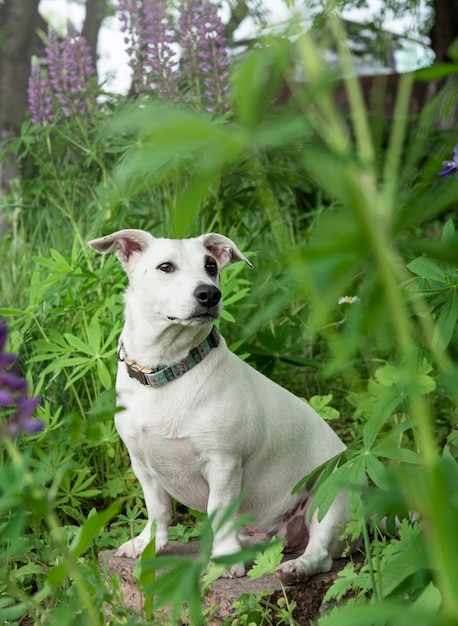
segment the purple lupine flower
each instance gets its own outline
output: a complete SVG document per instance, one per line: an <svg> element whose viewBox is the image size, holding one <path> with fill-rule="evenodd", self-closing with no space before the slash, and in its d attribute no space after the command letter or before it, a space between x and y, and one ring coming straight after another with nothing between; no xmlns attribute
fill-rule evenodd
<svg viewBox="0 0 458 626"><path fill-rule="evenodd" d="M4 352L8 333L6 325L0 317L0 409L7 417L7 421L4 426L0 424L0 435L5 434L14 438L23 432L33 434L43 429L45 423L32 417L40 400L38 397L27 397L27 380L20 375L17 363L17 357L13 354Z"/></svg>
<svg viewBox="0 0 458 626"><path fill-rule="evenodd" d="M39 64L34 60L32 63L32 68L28 83L28 97L29 107L32 114L31 121L35 124L44 127L53 123L55 115L54 104L52 92L52 86L46 72L40 68Z"/></svg>
<svg viewBox="0 0 458 626"><path fill-rule="evenodd" d="M439 172L438 176L446 177L451 176L454 172L457 178L458 176L458 143L454 149L454 156L453 160L443 162L443 169Z"/></svg>
<svg viewBox="0 0 458 626"><path fill-rule="evenodd" d="M208 111L223 114L229 112L229 60L227 52L227 42L222 22L213 3L208 0L202 3L205 13L207 31L205 35L205 39L197 46L200 62L200 70L204 85L203 94Z"/></svg>
<svg viewBox="0 0 458 626"><path fill-rule="evenodd" d="M124 39L130 59L129 63L133 70L133 85L136 93L150 92L153 88L159 97L173 101L177 100L179 96L179 91L176 79L177 74L176 69L175 53L173 49L174 37L174 29L171 17L167 11L167 3L163 0L144 0L140 3L135 0L120 0L118 6Z"/></svg>
<svg viewBox="0 0 458 626"><path fill-rule="evenodd" d="M174 40L174 31L173 24L167 10L167 3L162 0L143 0L143 22L139 30L140 43L143 50L146 55L146 59L150 69L148 82L153 84L159 97L173 101L178 100L179 92L176 77L177 77L175 55L173 48Z"/></svg>
<svg viewBox="0 0 458 626"><path fill-rule="evenodd" d="M86 40L76 29L70 21L68 25L66 38L62 41L63 65L65 72L65 80L67 91L71 98L74 112L79 113L83 113L87 112L88 106L90 81L96 74L94 63ZM92 95L93 102L95 105L95 95Z"/></svg>
<svg viewBox="0 0 458 626"><path fill-rule="evenodd" d="M48 34L48 39L45 51L47 56L49 76L56 98L65 116L71 116L71 100L66 88L66 71L64 67L63 47L63 43L60 39L58 33L53 29L49 27Z"/></svg>
<svg viewBox="0 0 458 626"><path fill-rule="evenodd" d="M69 21L67 37L61 40L56 31L50 28L48 32L48 42L45 49L47 56L50 81L54 90L55 95L65 116L69 117L75 114L88 112L89 81L96 74L94 64L85 38L77 32L73 25Z"/></svg>
<svg viewBox="0 0 458 626"><path fill-rule="evenodd" d="M224 31L224 27L218 14L216 6L209 0L183 0L178 26L182 51L182 63L185 74L188 78L188 84L191 94L205 107L207 111L221 114L229 112L229 60L227 52L227 42Z"/></svg>
<svg viewBox="0 0 458 626"><path fill-rule="evenodd" d="M203 30L204 26L200 13L201 1L183 0L181 3L177 30L181 51L180 67L188 93L194 101L200 102L201 96L201 87L199 77L199 60L197 56L196 43L196 34L198 30Z"/></svg>
<svg viewBox="0 0 458 626"><path fill-rule="evenodd" d="M142 54L139 36L139 31L142 20L141 4L136 0L119 0L118 5L119 16L121 24L121 30L124 34L124 42L126 46L126 51L129 57L129 64L133 71L132 79L133 87L138 94L144 91L144 81L143 76L144 72L143 63L144 59Z"/></svg>

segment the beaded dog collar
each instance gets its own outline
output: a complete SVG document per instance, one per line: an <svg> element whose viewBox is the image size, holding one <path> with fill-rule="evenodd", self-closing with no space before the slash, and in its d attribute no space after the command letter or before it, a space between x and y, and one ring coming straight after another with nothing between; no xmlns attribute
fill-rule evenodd
<svg viewBox="0 0 458 626"><path fill-rule="evenodd" d="M211 332L203 342L191 350L185 358L171 366L154 368L141 367L128 357L123 343L121 341L118 352L118 360L125 363L127 372L130 377L138 380L141 384L153 387L162 386L180 377L204 359L209 354L211 350L219 345L220 339L220 333L214 325Z"/></svg>

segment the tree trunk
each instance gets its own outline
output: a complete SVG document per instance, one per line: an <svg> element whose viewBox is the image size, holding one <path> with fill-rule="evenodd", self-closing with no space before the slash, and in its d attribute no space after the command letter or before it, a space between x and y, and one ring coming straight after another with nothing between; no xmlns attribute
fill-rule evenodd
<svg viewBox="0 0 458 626"><path fill-rule="evenodd" d="M433 6L435 14L434 22L430 32L430 36L435 56L436 63L448 62L452 61L448 54L448 49L458 36L458 0L433 0ZM458 78L455 73L446 78L429 84L429 94L431 98L441 93L440 100L437 104L437 126L442 129L448 129L455 128L458 123Z"/></svg>
<svg viewBox="0 0 458 626"><path fill-rule="evenodd" d="M86 8L86 13L85 20L83 25L82 34L85 38L89 46L94 62L97 60L97 47L98 37L101 25L104 19L108 15L109 7L107 0L86 0L85 4Z"/></svg>
<svg viewBox="0 0 458 626"><path fill-rule="evenodd" d="M1 40L0 49L0 142L18 134L25 115L27 104L27 85L31 62L31 54L34 38L34 33L38 18L38 10L39 0L6 0L0 7L0 24L3 35ZM0 196L9 190L9 181L18 175L14 159L5 159L0 170L1 185Z"/></svg>
<svg viewBox="0 0 458 626"><path fill-rule="evenodd" d="M433 0L433 6L435 14L434 22L430 32L430 36L432 43L432 47L436 56L436 62L440 63L446 61L450 61L447 51L449 47L458 36L458 0Z"/></svg>

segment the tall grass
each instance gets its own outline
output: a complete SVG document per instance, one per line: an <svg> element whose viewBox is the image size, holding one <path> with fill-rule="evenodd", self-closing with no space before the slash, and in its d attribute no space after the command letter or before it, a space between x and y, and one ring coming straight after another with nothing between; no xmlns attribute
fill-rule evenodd
<svg viewBox="0 0 458 626"><path fill-rule="evenodd" d="M311 34L302 34L293 42L273 38L238 62L232 74L233 117L222 119L146 99L100 112L93 120L77 118L42 131L28 124L12 148L21 154L25 176L3 208L10 218L0 251L3 266L1 315L9 321L11 350L18 352L34 393L43 396L39 415L48 425L44 433L5 444L1 487L2 597L0 609L7 624L26 617L34 623L144 623L144 617L127 613L113 579L108 590L95 558L98 550L119 545L138 522L143 505L139 490L113 425L116 338L121 326L124 277L114 259L93 259L85 241L122 227L140 227L178 238L216 229L236 239L243 250L252 252L257 274L247 277L235 266L223 285L227 310L221 327L237 351L302 395L314 395L316 406L342 427L349 447L333 473L331 465L304 479L315 484L315 506L323 516L336 493L346 485L355 516L353 531L365 533L366 561L360 572L355 565L336 585L335 597L349 589L362 591L356 599L319 620L327 624L422 624L456 623L458 602L454 587L458 572L458 540L455 528L458 480L452 432L458 372L452 358L457 349L458 288L456 234L450 212L456 203L458 182L436 176L456 140L451 133L440 137L434 125L434 102L414 123L408 112L414 75L401 77L393 119L386 125L384 149L373 139L368 114L339 20L330 19L330 31L339 53L349 112L338 110L333 94L334 83ZM201 621L199 580L209 557L204 551L196 567L178 564L167 580L150 575L159 564L145 557L142 581L150 592L179 606L187 599L169 591L186 579L194 621ZM421 513L421 529L404 524L400 538L387 542L366 531L366 520L409 509ZM329 410L329 394L334 395L337 411ZM349 303L338 304L341 296L358 296ZM288 101L281 105L277 94L288 91ZM113 617L103 614L108 602Z"/></svg>

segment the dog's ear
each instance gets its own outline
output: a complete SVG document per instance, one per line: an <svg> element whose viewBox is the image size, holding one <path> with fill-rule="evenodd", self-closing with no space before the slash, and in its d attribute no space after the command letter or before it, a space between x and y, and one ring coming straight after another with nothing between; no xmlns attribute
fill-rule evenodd
<svg viewBox="0 0 458 626"><path fill-rule="evenodd" d="M211 253L217 261L220 267L224 267L226 264L241 261L245 262L251 269L253 266L249 260L245 257L232 240L225 236L215 233L200 235L199 239L201 239L204 245Z"/></svg>
<svg viewBox="0 0 458 626"><path fill-rule="evenodd" d="M126 270L132 255L144 252L151 244L154 240L153 236L145 231L137 229L124 229L100 238L89 241L88 245L97 251L102 254L106 254L115 250L118 258Z"/></svg>

